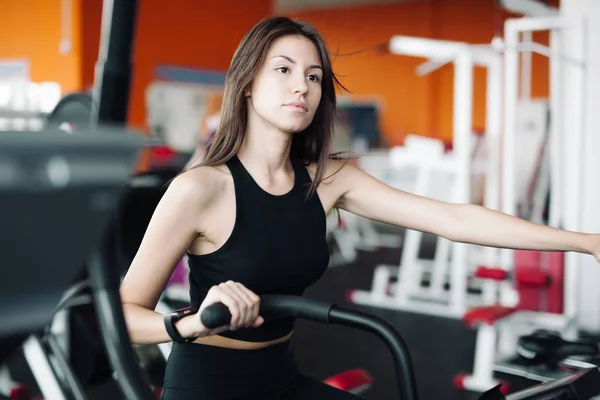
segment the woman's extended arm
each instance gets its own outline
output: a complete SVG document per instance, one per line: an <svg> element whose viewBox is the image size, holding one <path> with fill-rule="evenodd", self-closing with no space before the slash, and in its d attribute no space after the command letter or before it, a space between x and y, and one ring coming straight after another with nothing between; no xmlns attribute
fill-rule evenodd
<svg viewBox="0 0 600 400"><path fill-rule="evenodd" d="M337 206L357 214L378 221L438 235L453 241L502 248L548 251L571 251L592 254L600 261L600 235L571 232L534 223L503 213L475 205L454 204L435 200L405 192L386 185L361 170L350 165L345 165L337 178L344 189Z"/></svg>
<svg viewBox="0 0 600 400"><path fill-rule="evenodd" d="M476 205L462 205L453 208L454 219L458 220L451 240L459 242L470 243L493 247L545 251L571 251L575 252L593 254L594 245L600 240L598 235L573 232L550 227L545 225L535 223L500 212Z"/></svg>

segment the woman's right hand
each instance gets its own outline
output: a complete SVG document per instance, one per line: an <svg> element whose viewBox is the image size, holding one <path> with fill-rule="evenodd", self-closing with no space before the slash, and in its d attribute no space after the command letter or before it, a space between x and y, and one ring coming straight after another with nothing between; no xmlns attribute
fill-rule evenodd
<svg viewBox="0 0 600 400"><path fill-rule="evenodd" d="M197 314L192 317L195 325L196 336L200 337L211 336L227 330L234 330L249 327L258 327L262 325L264 321L263 317L259 315L260 299L257 295L240 283L231 281L227 281L218 285L213 286L208 292L204 300L200 306ZM200 315L205 308L216 303L222 303L227 306L232 316L229 326L225 326L213 329L206 328L200 321Z"/></svg>

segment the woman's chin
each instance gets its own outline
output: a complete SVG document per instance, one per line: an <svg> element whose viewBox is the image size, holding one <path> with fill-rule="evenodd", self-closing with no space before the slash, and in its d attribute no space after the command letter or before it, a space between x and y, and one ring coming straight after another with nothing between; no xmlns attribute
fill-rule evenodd
<svg viewBox="0 0 600 400"><path fill-rule="evenodd" d="M285 124L287 125L281 127L280 129L284 132L288 133L289 134L296 134L301 132L305 130L309 125L310 124Z"/></svg>

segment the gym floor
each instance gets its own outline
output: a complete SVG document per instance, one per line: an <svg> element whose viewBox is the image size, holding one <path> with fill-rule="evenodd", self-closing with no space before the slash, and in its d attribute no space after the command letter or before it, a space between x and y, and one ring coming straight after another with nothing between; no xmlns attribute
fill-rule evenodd
<svg viewBox="0 0 600 400"><path fill-rule="evenodd" d="M375 266L382 263L395 265L400 261L401 249L383 249L376 252L361 252L353 264L330 268L319 282L307 290L306 297L327 301L368 312L386 319L402 334L410 349L416 373L419 394L422 399L470 400L478 398L477 394L456 390L453 386L453 378L458 373L471 371L475 344L475 332L466 328L461 320L436 317L404 312L378 309L347 304L345 294L348 289L369 289ZM298 320L294 341L298 362L303 372L318 379L323 379L349 369L364 368L374 377L374 384L364 396L372 400L391 400L399 397L391 358L384 343L373 335L353 329ZM113 383L92 388L88 394L92 399L123 398L114 392L118 390ZM25 383L30 383L30 376L21 357L14 357L11 366L15 378ZM530 386L535 383L514 377L502 377L508 379L514 391ZM432 255L434 239L429 238L421 249L422 256Z"/></svg>

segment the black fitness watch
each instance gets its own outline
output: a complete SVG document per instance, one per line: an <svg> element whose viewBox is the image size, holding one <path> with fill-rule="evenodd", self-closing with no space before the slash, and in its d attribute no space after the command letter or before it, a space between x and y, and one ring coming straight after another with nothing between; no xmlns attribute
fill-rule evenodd
<svg viewBox="0 0 600 400"><path fill-rule="evenodd" d="M165 315L163 319L168 334L173 341L177 343L188 343L193 341L197 338L194 337L190 338L185 338L181 336L175 325L176 322L189 315L195 314L198 310L192 307L181 309Z"/></svg>

